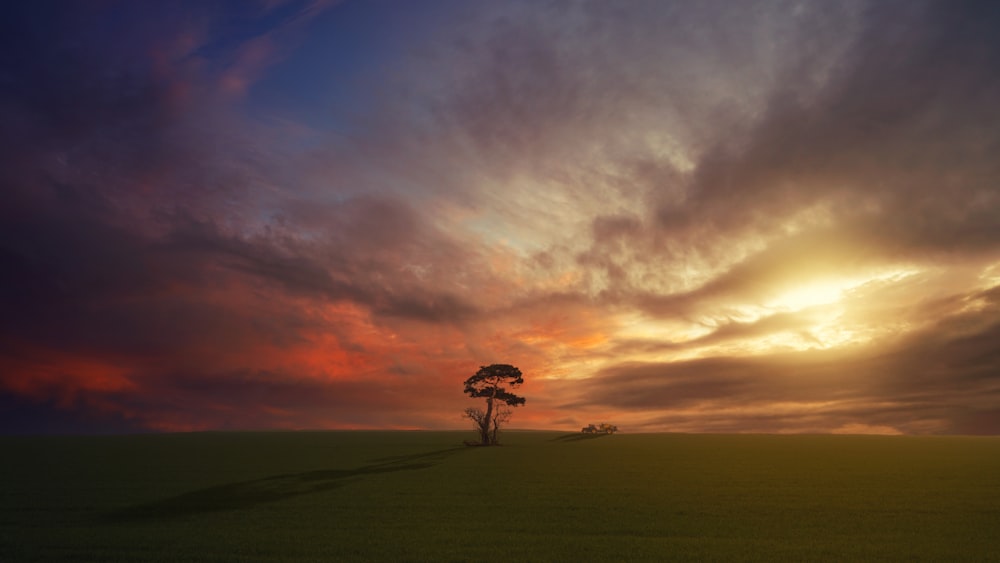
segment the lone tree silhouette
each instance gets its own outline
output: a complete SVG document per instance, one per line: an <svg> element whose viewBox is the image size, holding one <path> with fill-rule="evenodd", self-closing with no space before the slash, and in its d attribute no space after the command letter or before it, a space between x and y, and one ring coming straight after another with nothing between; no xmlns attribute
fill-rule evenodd
<svg viewBox="0 0 1000 563"><path fill-rule="evenodd" d="M493 364L488 366L482 366L477 373L466 380L464 392L473 398L486 397L486 412L479 408L466 408L464 416L473 421L480 435L481 445L498 445L498 435L501 424L510 419L513 407L525 404L526 399L509 392L506 385L513 389L523 383L522 373L518 368L507 364Z"/></svg>

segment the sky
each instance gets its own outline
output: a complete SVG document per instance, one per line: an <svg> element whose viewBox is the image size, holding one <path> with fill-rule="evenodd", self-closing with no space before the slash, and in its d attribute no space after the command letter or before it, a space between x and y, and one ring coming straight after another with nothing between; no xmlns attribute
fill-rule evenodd
<svg viewBox="0 0 1000 563"><path fill-rule="evenodd" d="M281 429L469 429L462 382L484 365L507 362L521 368L525 381L510 427L569 430L606 420L624 431L930 434L1000 434L1000 33L1000 4L989 1L524 1L496 2L380 0L38 1L3 4L0 34L0 433L69 433Z"/></svg>

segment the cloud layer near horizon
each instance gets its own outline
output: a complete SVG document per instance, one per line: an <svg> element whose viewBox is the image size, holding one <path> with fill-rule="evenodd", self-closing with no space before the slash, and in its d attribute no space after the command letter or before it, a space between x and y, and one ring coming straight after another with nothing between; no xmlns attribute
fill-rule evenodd
<svg viewBox="0 0 1000 563"><path fill-rule="evenodd" d="M999 9L982 2L718 2L437 4L419 12L413 6L291 1L229 4L179 3L152 13L126 2L94 7L55 2L9 8L3 29L2 150L5 202L0 208L0 423L5 433L272 428L457 428L465 405L460 383L484 363L514 363L525 372L527 404L513 419L514 426L573 429L605 418L630 431L1000 433L1000 128Z"/></svg>

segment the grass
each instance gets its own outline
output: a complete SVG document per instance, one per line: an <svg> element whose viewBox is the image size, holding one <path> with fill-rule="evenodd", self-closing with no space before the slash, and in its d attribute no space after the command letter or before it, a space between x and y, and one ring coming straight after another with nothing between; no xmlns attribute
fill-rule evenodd
<svg viewBox="0 0 1000 563"><path fill-rule="evenodd" d="M1000 561L1000 438L637 434L598 436L544 432L513 432L503 435L505 447L465 449L466 432L305 432L301 433L214 433L88 437L0 437L0 561L269 561L273 560L486 561L624 561L629 560L838 561L853 560Z"/></svg>

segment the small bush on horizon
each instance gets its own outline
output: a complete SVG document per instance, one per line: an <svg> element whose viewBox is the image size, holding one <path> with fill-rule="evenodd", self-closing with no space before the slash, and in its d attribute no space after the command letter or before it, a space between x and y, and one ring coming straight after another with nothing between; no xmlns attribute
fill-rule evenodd
<svg viewBox="0 0 1000 563"><path fill-rule="evenodd" d="M598 425L591 424L581 429L581 432L587 434L613 434L618 432L618 426L602 422Z"/></svg>

